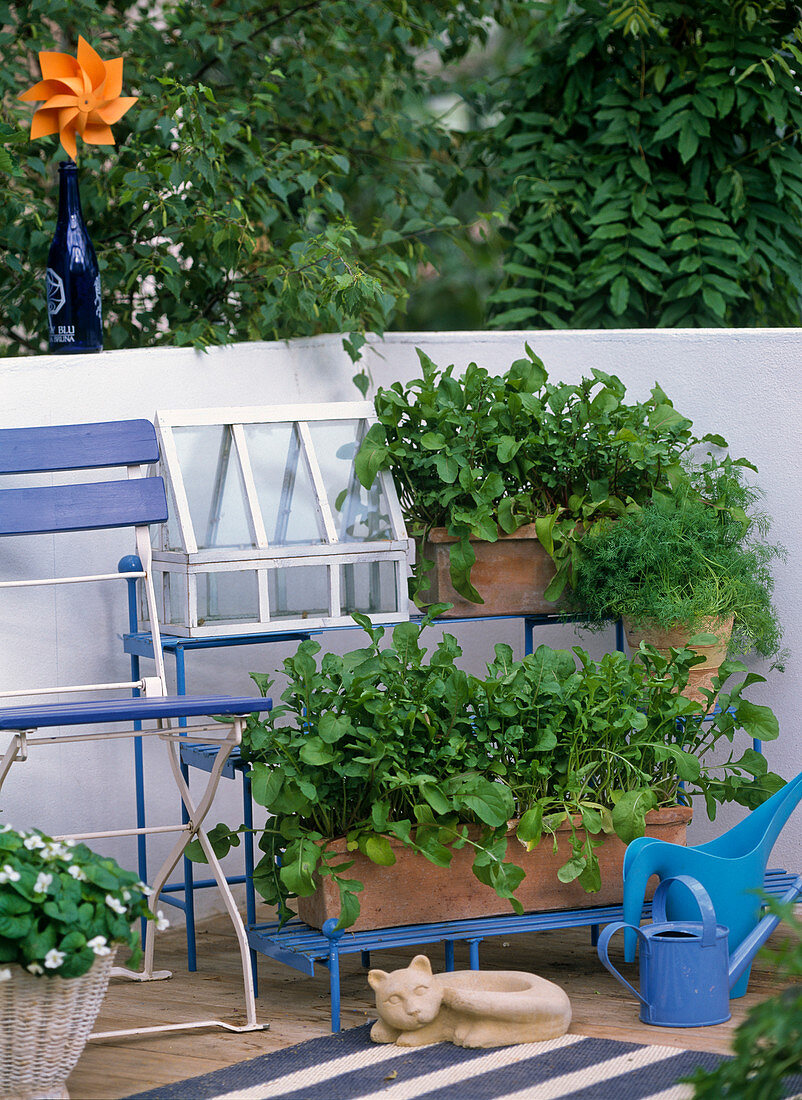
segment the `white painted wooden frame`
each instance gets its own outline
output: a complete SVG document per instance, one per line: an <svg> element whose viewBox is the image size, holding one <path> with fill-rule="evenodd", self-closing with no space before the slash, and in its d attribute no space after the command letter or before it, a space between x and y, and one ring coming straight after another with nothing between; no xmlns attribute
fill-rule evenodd
<svg viewBox="0 0 802 1100"><path fill-rule="evenodd" d="M407 534L393 479L383 470L377 477L387 507L392 538L358 542L339 538L309 425L321 422L356 421L365 428L356 432L359 438L376 419L371 401L304 404L157 411L155 422L161 453L160 471L168 486L183 550L167 548L165 528L160 528L160 541L153 553L153 568L162 578L159 609L163 628L178 637L221 637L234 632L244 634L278 633L316 627L352 626L351 614L343 611L339 568L344 565L374 562L392 562L395 573L395 612L366 612L374 623L392 623L408 617L407 570L415 550ZM231 449L225 459L238 465L252 546L242 549L199 549L173 429L205 426L221 427L230 431ZM303 463L312 488L321 542L289 546L270 544L249 453L245 425L288 423L297 434L298 458ZM268 574L271 569L284 569L306 565L328 567L328 609L325 615L270 616ZM216 622L198 622L198 583L200 577L233 571L255 572L257 618ZM186 587L180 623L166 606L165 584L170 576L182 575Z"/></svg>

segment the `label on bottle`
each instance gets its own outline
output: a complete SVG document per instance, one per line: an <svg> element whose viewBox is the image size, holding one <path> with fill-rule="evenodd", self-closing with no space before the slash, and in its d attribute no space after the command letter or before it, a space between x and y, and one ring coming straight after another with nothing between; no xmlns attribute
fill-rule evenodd
<svg viewBox="0 0 802 1100"><path fill-rule="evenodd" d="M50 344L75 343L75 325L55 325L51 327L50 338Z"/></svg>
<svg viewBox="0 0 802 1100"><path fill-rule="evenodd" d="M64 307L66 299L64 281L52 268L48 267L46 271L46 282L48 314L51 319L55 317Z"/></svg>
<svg viewBox="0 0 802 1100"><path fill-rule="evenodd" d="M94 302L96 314L98 321L102 326L102 313L101 290L100 277L98 273L95 279L94 284Z"/></svg>

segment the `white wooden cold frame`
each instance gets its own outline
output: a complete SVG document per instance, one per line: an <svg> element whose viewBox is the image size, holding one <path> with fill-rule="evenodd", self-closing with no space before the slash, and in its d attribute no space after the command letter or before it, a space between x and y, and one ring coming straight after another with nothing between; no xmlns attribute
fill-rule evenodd
<svg viewBox="0 0 802 1100"><path fill-rule="evenodd" d="M282 633L318 627L353 626L350 613L343 613L339 566L350 564L392 562L395 574L395 612L366 612L374 623L392 623L408 618L407 567L414 557L414 543L408 537L393 480L384 470L378 476L380 489L389 513L391 539L364 541L340 540L309 427L318 422L358 421L358 440L376 419L371 401L158 411L155 420L161 455L160 472L167 483L182 550L168 549L166 524L159 529L153 552L153 573L161 575L159 587L161 620L165 632L184 637L220 637L234 633L243 634ZM199 549L173 429L200 426L229 426L241 480L252 547ZM299 451L314 492L314 506L323 542L296 545L270 545L246 440L245 425L282 424L296 425ZM328 566L328 614L270 617L268 570L312 565ZM198 621L198 582L200 577L234 571L256 572L258 592L259 621ZM182 577L182 611L178 617L167 608L166 587L170 577ZM174 585L169 598L173 606L176 598Z"/></svg>

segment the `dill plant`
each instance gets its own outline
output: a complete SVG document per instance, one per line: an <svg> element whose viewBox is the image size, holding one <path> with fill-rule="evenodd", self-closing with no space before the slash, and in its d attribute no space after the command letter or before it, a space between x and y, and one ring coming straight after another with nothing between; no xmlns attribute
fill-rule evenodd
<svg viewBox="0 0 802 1100"><path fill-rule="evenodd" d="M773 603L774 580L770 565L785 552L767 541L768 519L752 510L760 492L744 481L742 469L729 459L720 464L713 459L690 473L673 494L657 494L645 507L634 507L625 515L585 538L575 570L571 604L591 628L625 615L637 626L649 625L664 629L680 626L692 632L702 629L705 619L735 617L731 650L769 657L779 654L782 632Z"/></svg>

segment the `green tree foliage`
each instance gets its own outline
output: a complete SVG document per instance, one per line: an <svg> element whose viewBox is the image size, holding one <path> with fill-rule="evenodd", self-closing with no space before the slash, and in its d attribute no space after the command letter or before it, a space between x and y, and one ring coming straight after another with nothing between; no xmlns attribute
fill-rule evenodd
<svg viewBox="0 0 802 1100"><path fill-rule="evenodd" d="M530 25L527 61L508 83L506 113L494 136L495 168L512 195L505 285L494 295L495 323L502 327L605 327L798 325L802 278L802 149L799 138L802 116L799 8L782 0L551 0L539 5L546 17Z"/></svg>
<svg viewBox="0 0 802 1100"><path fill-rule="evenodd" d="M30 142L26 135L32 109L15 97L39 78L36 52L55 49L73 53L80 33L105 57L124 56L124 93L141 99L115 128L118 148L78 145L83 210L99 257L104 293L106 347L204 344L372 328L381 332L403 305L434 230L461 231L451 208L454 176L461 179L454 137L420 108L442 79L418 62L427 50L441 73L484 37L497 0L430 0L412 5L405 0L163 0L154 18L150 3L127 0L0 0L0 177L5 197L0 236L0 354L44 350L44 269L55 222L57 161L64 158L56 137Z"/></svg>

